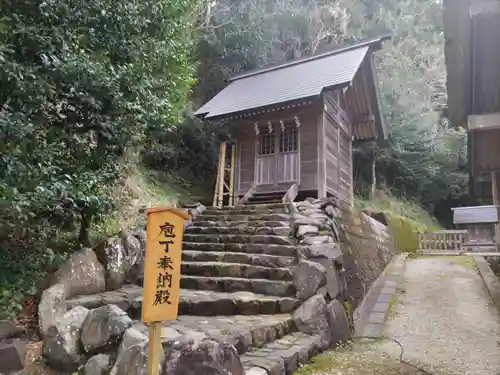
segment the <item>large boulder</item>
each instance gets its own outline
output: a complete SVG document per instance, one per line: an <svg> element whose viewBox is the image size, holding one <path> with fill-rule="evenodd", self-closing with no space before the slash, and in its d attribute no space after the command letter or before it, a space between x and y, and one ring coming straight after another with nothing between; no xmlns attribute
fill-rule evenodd
<svg viewBox="0 0 500 375"><path fill-rule="evenodd" d="M342 251L339 245L335 243L316 243L309 246L300 248L303 256L310 260L321 262L323 260L331 260L340 268L342 267L343 261Z"/></svg>
<svg viewBox="0 0 500 375"><path fill-rule="evenodd" d="M349 321L345 310L341 303L337 300L333 300L327 307L327 317L329 325L333 343L338 344L345 342L349 340L351 335L351 331Z"/></svg>
<svg viewBox="0 0 500 375"><path fill-rule="evenodd" d="M89 359L85 365L83 371L83 375L107 375L110 373L111 367L110 363L111 359L110 355L104 354L97 354Z"/></svg>
<svg viewBox="0 0 500 375"><path fill-rule="evenodd" d="M148 342L148 337L135 328L132 327L126 330L120 345L117 356L116 362L111 371L111 375L122 375L118 371L125 367L131 360L129 350L131 347L136 346L140 344Z"/></svg>
<svg viewBox="0 0 500 375"><path fill-rule="evenodd" d="M143 261L144 254L144 250L140 240L128 232L124 231L120 236L113 237L96 247L95 251L100 262L105 265L106 271L106 288L110 290L115 290L120 288L125 282L130 274L133 279L135 274L137 274L137 268L140 268Z"/></svg>
<svg viewBox="0 0 500 375"><path fill-rule="evenodd" d="M300 332L311 334L320 334L328 331L328 323L326 313L327 304L322 295L315 295L302 304L293 314L293 319L296 326Z"/></svg>
<svg viewBox="0 0 500 375"><path fill-rule="evenodd" d="M301 300L306 300L315 294L318 289L326 283L325 269L322 265L314 262L303 260L298 265L293 272L294 280L294 284L296 291L296 297Z"/></svg>
<svg viewBox="0 0 500 375"><path fill-rule="evenodd" d="M240 360L237 350L233 345L225 342L219 342L208 339L192 340L182 345L174 345L166 347L166 358L163 369L163 374L174 375L245 375L245 371Z"/></svg>
<svg viewBox="0 0 500 375"><path fill-rule="evenodd" d="M130 284L138 284L140 279L143 274L144 265L145 247L145 230L144 233L135 232L135 234L124 232L122 235L122 239L125 251L128 257L127 259L129 267L125 274L125 281ZM134 234L140 235L139 237ZM143 233L144 237L141 237Z"/></svg>
<svg viewBox="0 0 500 375"><path fill-rule="evenodd" d="M89 295L99 293L105 291L105 273L103 265L99 262L96 255L92 249L86 248L72 254L53 276L51 284L62 283L66 288L66 299L78 295Z"/></svg>
<svg viewBox="0 0 500 375"><path fill-rule="evenodd" d="M78 306L67 312L64 316L48 329L44 340L43 351L43 355L51 366L61 370L71 372L77 370L79 366L83 364L85 360L83 349L80 341L81 335L81 328L85 319L90 311L82 306Z"/></svg>
<svg viewBox="0 0 500 375"><path fill-rule="evenodd" d="M115 305L106 305L90 311L85 320L82 327L81 340L84 347L85 351L92 353L98 350L105 351L116 348L124 333L132 324L132 320L128 317L127 313Z"/></svg>
<svg viewBox="0 0 500 375"><path fill-rule="evenodd" d="M149 342L145 341L131 346L118 357L112 369L111 374L120 375L147 375L148 353L148 343ZM163 360L161 357L160 365L160 369L159 373L164 374L161 370L161 364Z"/></svg>
<svg viewBox="0 0 500 375"><path fill-rule="evenodd" d="M325 266L326 280L326 288L330 299L336 299L341 292L341 286L337 267L335 265L331 260L327 260L322 262Z"/></svg>
<svg viewBox="0 0 500 375"><path fill-rule="evenodd" d="M38 308L38 320L40 336L43 338L49 327L53 325L61 319L67 311L66 304L66 288L62 283L58 283L43 291Z"/></svg>

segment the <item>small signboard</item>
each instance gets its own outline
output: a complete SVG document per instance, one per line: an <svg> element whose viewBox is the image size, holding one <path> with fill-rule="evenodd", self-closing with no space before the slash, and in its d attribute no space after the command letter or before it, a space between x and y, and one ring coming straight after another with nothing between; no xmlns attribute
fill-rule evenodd
<svg viewBox="0 0 500 375"><path fill-rule="evenodd" d="M175 320L178 315L178 309L180 289L181 265L181 253L184 223L189 217L187 213L181 210L169 207L150 208L147 212L147 226L146 247L144 267L144 279L142 305L142 320L147 323L159 322L167 320Z"/></svg>

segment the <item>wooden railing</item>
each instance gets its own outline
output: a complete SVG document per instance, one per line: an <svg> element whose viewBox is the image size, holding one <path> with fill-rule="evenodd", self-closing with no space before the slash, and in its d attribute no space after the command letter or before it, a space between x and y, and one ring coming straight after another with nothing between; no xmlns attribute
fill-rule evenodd
<svg viewBox="0 0 500 375"><path fill-rule="evenodd" d="M469 234L467 230L436 230L432 231L417 231L417 250L451 250L460 251L465 250L464 245L469 242Z"/></svg>

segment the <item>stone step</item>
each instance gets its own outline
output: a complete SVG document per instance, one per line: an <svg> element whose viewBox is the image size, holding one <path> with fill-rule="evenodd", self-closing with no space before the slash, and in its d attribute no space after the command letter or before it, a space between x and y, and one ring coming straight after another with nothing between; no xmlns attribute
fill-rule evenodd
<svg viewBox="0 0 500 375"><path fill-rule="evenodd" d="M300 305L300 301L294 298L289 297L269 296L247 292L225 293L213 291L181 289L179 304L179 315L239 315L291 313ZM142 300L142 288L134 285L127 285L116 291L110 291L88 296L77 296L67 300L67 306L68 310L77 306L82 306L91 309L110 304L115 304L129 314L133 318L140 318L141 314Z"/></svg>
<svg viewBox="0 0 500 375"><path fill-rule="evenodd" d="M273 195L267 196L256 196L250 197L244 205L247 206L258 204L282 204L282 198L284 194L280 196L271 196Z"/></svg>
<svg viewBox="0 0 500 375"><path fill-rule="evenodd" d="M210 221L201 221L195 220L193 222L193 226L206 227L269 227L273 228L280 227L289 227L291 223L289 220L285 221L269 221L263 220L241 221L216 221L218 220Z"/></svg>
<svg viewBox="0 0 500 375"><path fill-rule="evenodd" d="M292 245L266 244L258 244L224 243L215 243L195 242L187 241L184 236L183 251L187 250L217 252L231 252L253 254L262 254L279 256L297 257L297 247Z"/></svg>
<svg viewBox="0 0 500 375"><path fill-rule="evenodd" d="M329 344L327 340L323 340L322 335L310 335L298 332L294 332L267 344L259 349L246 352L240 358L245 369L247 375L253 375L264 374L258 369L264 369L267 375L290 375L298 369L300 364L308 363L309 359L321 352L329 348Z"/></svg>
<svg viewBox="0 0 500 375"><path fill-rule="evenodd" d="M197 223L195 224L197 225L186 228L185 234L223 234L246 235L269 235L288 236L291 232L290 226L277 227L241 226L236 227L236 226L223 227L221 226L202 226Z"/></svg>
<svg viewBox="0 0 500 375"><path fill-rule="evenodd" d="M220 243L256 244L266 244L289 245L293 245L293 240L287 236L265 235L247 235L225 234L197 234L185 233L183 239L187 242Z"/></svg>
<svg viewBox="0 0 500 375"><path fill-rule="evenodd" d="M229 252L205 251L183 250L182 255L182 261L201 262L223 262L232 263L249 264L257 266L270 267L293 267L296 263L296 258L289 256L279 256L263 254L251 254L240 252Z"/></svg>
<svg viewBox="0 0 500 375"><path fill-rule="evenodd" d="M167 344L172 341L183 342L187 342L191 339L195 338L199 339L206 338L212 339L221 342L227 342L233 345L241 353L247 352L254 347L259 347L278 339L286 335L292 330L293 326L292 318L290 314L279 314L275 315L246 315L224 316L195 316L189 315L179 316L177 320L164 322L164 327L168 327L162 333L162 343ZM140 322L137 322L132 326L147 336L148 332L147 326Z"/></svg>
<svg viewBox="0 0 500 375"><path fill-rule="evenodd" d="M199 221L290 221L290 215L283 213L263 213L265 214L258 213L248 214L228 213L220 214L222 213L210 214L205 211L202 215L197 216L196 220Z"/></svg>
<svg viewBox="0 0 500 375"><path fill-rule="evenodd" d="M181 267L181 274L186 275L212 277L228 277L254 279L280 280L285 281L289 281L293 280L292 272L287 268L275 268L267 267L236 263L210 262L182 262Z"/></svg>
<svg viewBox="0 0 500 375"><path fill-rule="evenodd" d="M212 212L210 211L219 212L245 212L250 211L269 212L273 211L277 212L282 211L286 209L286 205L281 202L272 202L270 203L251 203L242 205L222 207L223 208L213 207L207 207L206 212Z"/></svg>
<svg viewBox="0 0 500 375"><path fill-rule="evenodd" d="M252 279L229 277L210 277L181 275L181 287L185 289L203 290L207 290L230 293L237 292L246 291L260 294L283 297L295 295L294 290L293 283L286 281L279 281L263 279Z"/></svg>
<svg viewBox="0 0 500 375"><path fill-rule="evenodd" d="M202 213L205 215L252 215L275 214L286 214L284 204L280 204L281 207L274 207L272 208L264 207L268 205L258 205L240 206L233 208L224 208L220 209L216 208L208 208Z"/></svg>

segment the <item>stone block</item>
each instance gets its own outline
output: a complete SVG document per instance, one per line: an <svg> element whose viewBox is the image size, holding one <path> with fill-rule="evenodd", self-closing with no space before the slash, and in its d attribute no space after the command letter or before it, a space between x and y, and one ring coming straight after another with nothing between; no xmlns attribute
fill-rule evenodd
<svg viewBox="0 0 500 375"><path fill-rule="evenodd" d="M38 321L40 334L43 338L49 327L53 325L63 317L67 310L65 299L66 299L66 288L62 283L58 283L43 291L38 308Z"/></svg>
<svg viewBox="0 0 500 375"><path fill-rule="evenodd" d="M209 339L205 339L199 340L195 338L183 344L174 346L166 345L165 350L166 359L162 370L164 374L173 375L193 375L200 374L223 375L245 375L245 371L241 362L238 352L234 346L224 342L219 342Z"/></svg>
<svg viewBox="0 0 500 375"><path fill-rule="evenodd" d="M347 341L350 339L351 333L349 322L346 312L342 304L338 300L334 300L327 306L326 311L327 316L333 344L337 344L342 343Z"/></svg>
<svg viewBox="0 0 500 375"><path fill-rule="evenodd" d="M110 373L111 367L110 363L111 359L109 355L103 354L99 354L90 358L84 366L83 375L107 375Z"/></svg>
<svg viewBox="0 0 500 375"><path fill-rule="evenodd" d="M89 310L81 306L78 306L67 312L64 316L48 329L44 339L43 352L43 356L51 366L64 371L72 372L77 370L80 365L84 363L85 359L82 346L80 341L81 335L81 327L89 312Z"/></svg>
<svg viewBox="0 0 500 375"><path fill-rule="evenodd" d="M383 302L385 303L376 303L372 310L374 312L386 313L387 312L389 307L389 303L387 302Z"/></svg>
<svg viewBox="0 0 500 375"><path fill-rule="evenodd" d="M321 265L317 263L304 260L298 264L293 274L294 278L294 283L297 298L304 301L312 297L319 288L325 284L326 280L325 268Z"/></svg>
<svg viewBox="0 0 500 375"><path fill-rule="evenodd" d="M371 323L380 324L384 324L385 320L385 313L383 312L373 312L369 315L368 322Z"/></svg>
<svg viewBox="0 0 500 375"><path fill-rule="evenodd" d="M99 293L105 291L105 271L103 265L99 262L95 253L92 249L88 248L73 253L52 277L52 284L62 283L66 288L66 299L78 295L90 295Z"/></svg>
<svg viewBox="0 0 500 375"><path fill-rule="evenodd" d="M0 342L0 374L9 373L22 370L24 368L26 352L26 343L20 340L16 339L6 339Z"/></svg>
<svg viewBox="0 0 500 375"><path fill-rule="evenodd" d="M17 337L21 335L25 332L24 328L16 326L12 321L6 320L0 320L0 340L7 338L12 338Z"/></svg>
<svg viewBox="0 0 500 375"><path fill-rule="evenodd" d="M315 334L324 333L328 328L328 323L326 315L326 307L327 307L325 299L319 295L315 295L302 304L294 313L293 316L294 322L299 331L308 334Z"/></svg>
<svg viewBox="0 0 500 375"><path fill-rule="evenodd" d="M297 232L296 236L300 238L304 237L309 235L314 236L318 234L319 230L317 226L307 225L299 225L297 228Z"/></svg>
<svg viewBox="0 0 500 375"><path fill-rule="evenodd" d="M83 324L81 334L81 340L85 350L88 352L94 352L97 350L106 350L110 347L117 346L126 330L134 323L128 316L126 312L114 305L107 305L90 311Z"/></svg>

